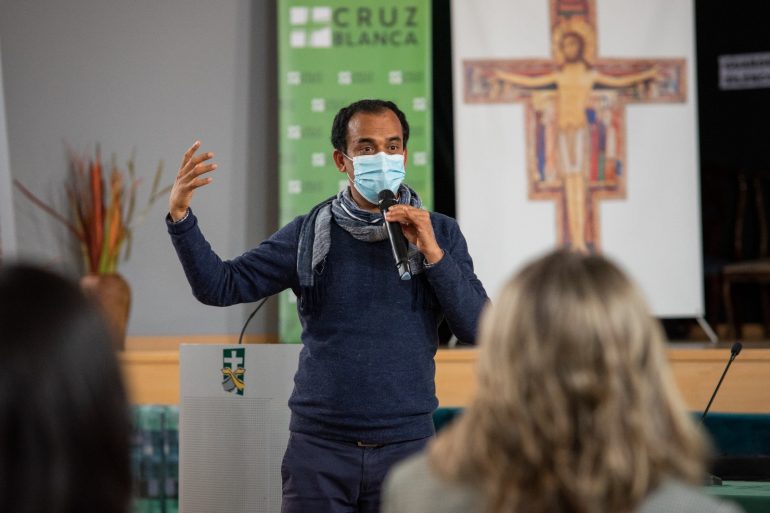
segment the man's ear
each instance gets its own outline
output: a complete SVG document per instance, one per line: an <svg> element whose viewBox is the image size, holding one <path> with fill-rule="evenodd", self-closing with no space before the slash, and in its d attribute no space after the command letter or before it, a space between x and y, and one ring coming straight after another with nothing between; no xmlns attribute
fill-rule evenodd
<svg viewBox="0 0 770 513"><path fill-rule="evenodd" d="M405 169L407 167L408 155L408 150L405 148L403 153L404 157L404 165Z"/></svg>
<svg viewBox="0 0 770 513"><path fill-rule="evenodd" d="M346 158L340 150L334 148L333 155L333 159L336 166L340 172L345 173L347 172L345 168L345 162Z"/></svg>

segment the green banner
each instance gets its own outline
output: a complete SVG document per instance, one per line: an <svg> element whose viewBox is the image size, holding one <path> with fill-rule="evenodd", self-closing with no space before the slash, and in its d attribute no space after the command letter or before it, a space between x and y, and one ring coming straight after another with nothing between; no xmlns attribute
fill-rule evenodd
<svg viewBox="0 0 770 513"><path fill-rule="evenodd" d="M285 224L347 185L347 177L339 172L333 163L330 136L332 120L339 109L359 99L378 98L393 101L404 111L410 124L409 153L406 182L418 192L427 208L431 208L433 195L432 173L433 151L432 145L431 2L427 0L371 0L363 6L361 0L279 0L278 6L280 171L280 224ZM280 298L280 337L282 342L300 343L300 327L296 310L296 296L287 290Z"/></svg>

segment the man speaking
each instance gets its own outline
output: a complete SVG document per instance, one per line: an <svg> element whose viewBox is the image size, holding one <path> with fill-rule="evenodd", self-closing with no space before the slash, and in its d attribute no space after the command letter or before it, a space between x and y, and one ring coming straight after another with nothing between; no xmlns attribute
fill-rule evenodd
<svg viewBox="0 0 770 513"><path fill-rule="evenodd" d="M423 209L418 195L404 183L409 127L405 116L392 101L360 100L340 110L333 121L331 139L336 168L346 174L351 185L280 229L257 247L232 260L221 261L204 238L189 204L196 189L211 182L213 153L199 153L199 141L186 152L169 198L168 230L195 297L205 304L222 306L255 301L289 288L295 293L302 327L302 348L289 406L291 410L290 437L282 465L283 513L379 512L380 486L388 469L396 462L421 449L434 433L432 413L437 406L434 380L439 321L445 317L454 334L463 342L474 342L479 315L488 297L475 274L465 240L455 220ZM407 241L408 273L398 273L386 222L398 224ZM378 206L378 197L392 192L395 197L383 216Z"/></svg>

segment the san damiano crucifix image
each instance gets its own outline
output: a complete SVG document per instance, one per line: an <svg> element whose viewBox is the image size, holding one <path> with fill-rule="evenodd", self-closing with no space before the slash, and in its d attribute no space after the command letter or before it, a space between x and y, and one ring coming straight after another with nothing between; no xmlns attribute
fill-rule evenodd
<svg viewBox="0 0 770 513"><path fill-rule="evenodd" d="M557 244L585 251L599 251L601 246L598 202L603 199L625 199L628 172L634 172L626 166L626 148L625 105L629 103L685 102L686 96L686 64L683 58L656 58L618 59L598 57L595 0L550 0L551 59L489 60L467 60L463 62L464 80L464 102L469 103L500 103L523 102L525 106L526 160L529 200L553 200L557 209Z"/></svg>

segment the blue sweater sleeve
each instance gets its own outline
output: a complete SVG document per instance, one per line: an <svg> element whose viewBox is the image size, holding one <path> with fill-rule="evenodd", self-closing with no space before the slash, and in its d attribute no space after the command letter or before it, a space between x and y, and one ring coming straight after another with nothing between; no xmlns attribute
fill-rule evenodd
<svg viewBox="0 0 770 513"><path fill-rule="evenodd" d="M447 222L440 223L434 222L434 229L438 227L437 240L446 254L439 262L426 270L426 275L437 297L450 328L460 341L467 344L475 343L478 324L482 309L488 301L488 297L482 284L475 274L471 257L463 234L454 220L444 217Z"/></svg>
<svg viewBox="0 0 770 513"><path fill-rule="evenodd" d="M256 247L231 260L224 261L214 252L198 226L197 219L190 210L189 216L181 222L173 223L167 218L167 227L173 244L195 297L204 304L216 306L226 306L238 303L253 302L281 291L289 287L296 288L296 257L298 236L301 218L297 218Z"/></svg>

